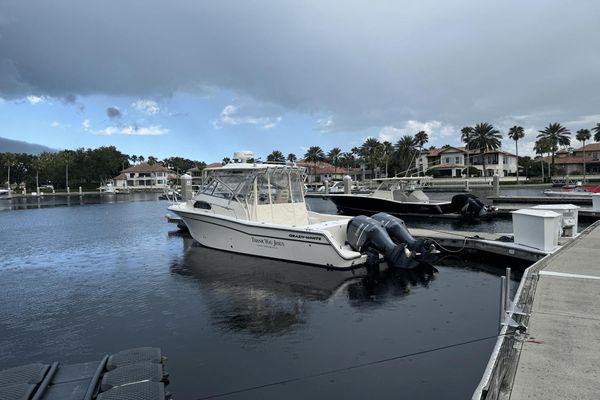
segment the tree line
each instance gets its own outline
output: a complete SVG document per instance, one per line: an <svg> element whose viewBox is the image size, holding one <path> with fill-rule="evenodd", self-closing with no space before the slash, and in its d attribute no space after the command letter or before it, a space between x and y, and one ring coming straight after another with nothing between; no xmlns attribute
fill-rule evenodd
<svg viewBox="0 0 600 400"><path fill-rule="evenodd" d="M359 168L363 166L371 171L385 171L386 176L408 175L421 173L417 167L416 161L429 141L429 134L425 131L420 131L413 135L404 135L395 143L383 141L370 137L360 146L352 148L345 152L340 147L335 147L326 152L319 146L312 146L308 148L303 157L304 161L311 163L314 171L319 162L327 162L341 169ZM555 174L555 154L560 148L567 149L571 143L571 131L559 123L551 123L543 129L538 131L537 139L533 150L540 156L540 166L536 166L530 156L519 157L518 148L518 142L525 137L525 129L520 126L512 126L507 133L507 137L515 142L515 152L520 165L535 175L544 175L545 169L544 156L551 156L551 163L547 166L549 178ZM466 149L479 155L484 171L486 168L486 160L483 154L500 149L502 136L499 130L489 123L482 122L472 126L464 126L460 132L460 138ZM600 123L590 129L581 129L576 132L575 139L583 145L592 138L591 131L595 132L594 140L600 143ZM267 157L267 161L274 162L297 161L297 156L291 153L286 156L279 150L273 150ZM465 170L468 175L479 171L468 164L472 156L466 158L467 164ZM519 178L519 173L517 167L517 183ZM429 150L436 149L432 145Z"/></svg>
<svg viewBox="0 0 600 400"><path fill-rule="evenodd" d="M75 188L80 186L85 189L95 189L121 173L125 169L137 163L160 164L174 171L186 171L196 166L203 168L206 164L202 162L179 157L172 157L159 160L153 156L148 157L124 154L114 146L104 146L94 149L87 149L65 150L57 152L46 152L36 155L21 153L0 153L0 166L4 167L4 175L0 181L5 182L4 187L8 181L13 185L23 183L31 190L39 186L50 185L57 189L62 189L68 187Z"/></svg>

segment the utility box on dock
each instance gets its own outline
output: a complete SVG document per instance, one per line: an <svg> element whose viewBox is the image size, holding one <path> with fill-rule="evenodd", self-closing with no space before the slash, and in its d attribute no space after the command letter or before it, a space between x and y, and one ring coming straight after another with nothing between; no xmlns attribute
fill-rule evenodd
<svg viewBox="0 0 600 400"><path fill-rule="evenodd" d="M552 251L558 244L559 231L561 226L561 215L553 211L540 209L523 209L512 212L514 239L514 243L538 249L547 252Z"/></svg>
<svg viewBox="0 0 600 400"><path fill-rule="evenodd" d="M600 212L600 194L593 194L592 197L592 211L595 212Z"/></svg>
<svg viewBox="0 0 600 400"><path fill-rule="evenodd" d="M580 207L570 204L553 204L551 205L538 205L531 208L535 209L548 210L561 214L562 217L560 231L561 235L565 237L575 237L578 232L578 211Z"/></svg>

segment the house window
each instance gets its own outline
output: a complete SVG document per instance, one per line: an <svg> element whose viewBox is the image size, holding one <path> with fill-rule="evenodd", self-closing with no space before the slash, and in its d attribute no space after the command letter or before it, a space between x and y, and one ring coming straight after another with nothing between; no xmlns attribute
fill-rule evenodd
<svg viewBox="0 0 600 400"><path fill-rule="evenodd" d="M594 161L598 161L600 158L600 153L598 152L592 152L592 158Z"/></svg>
<svg viewBox="0 0 600 400"><path fill-rule="evenodd" d="M450 157L445 157L445 162L446 164L450 164Z"/></svg>
<svg viewBox="0 0 600 400"><path fill-rule="evenodd" d="M129 174L130 178L134 178L135 177L135 173L131 173Z"/></svg>
<svg viewBox="0 0 600 400"><path fill-rule="evenodd" d="M456 156L458 157L455 157L455 164L460 164L461 162L460 157Z"/></svg>

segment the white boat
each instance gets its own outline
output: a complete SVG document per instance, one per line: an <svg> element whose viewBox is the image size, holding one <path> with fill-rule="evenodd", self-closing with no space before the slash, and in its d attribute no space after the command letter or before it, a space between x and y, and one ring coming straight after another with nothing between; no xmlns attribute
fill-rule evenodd
<svg viewBox="0 0 600 400"><path fill-rule="evenodd" d="M600 193L600 189L596 186L578 186L574 188L566 188L562 190L555 190L551 189L543 191L545 195L551 197L558 197L581 198L592 198L592 195Z"/></svg>
<svg viewBox="0 0 600 400"><path fill-rule="evenodd" d="M11 191L7 189L0 189L0 199L10 199L11 195Z"/></svg>
<svg viewBox="0 0 600 400"><path fill-rule="evenodd" d="M398 222L390 220L389 227L383 225L386 215L380 222L364 216L355 218L315 213L307 210L304 198L303 182L305 178L305 168L290 164L271 164L247 163L246 159L254 157L248 152L234 153L233 161L222 167L206 169L209 179L207 184L193 199L170 206L169 210L181 217L195 240L207 247L233 252L321 266L333 269L351 269L366 264L375 265L383 258L390 266L406 266L430 253L435 253L435 248L430 241L415 241L405 228L407 235L395 242L388 232L392 225L398 229Z"/></svg>

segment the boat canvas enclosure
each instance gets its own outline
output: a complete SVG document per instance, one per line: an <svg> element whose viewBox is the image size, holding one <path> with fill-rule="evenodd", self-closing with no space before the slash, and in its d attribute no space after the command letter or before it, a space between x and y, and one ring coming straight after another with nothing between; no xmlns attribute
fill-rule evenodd
<svg viewBox="0 0 600 400"><path fill-rule="evenodd" d="M305 176L305 169L301 167L276 164L261 164L257 166L250 164L231 164L226 168L216 168L208 170L209 181L200 193L221 200L211 204L218 204L229 210L234 212L234 216L252 221L277 224L289 224L298 226L307 225L309 221L304 199L303 187Z"/></svg>

